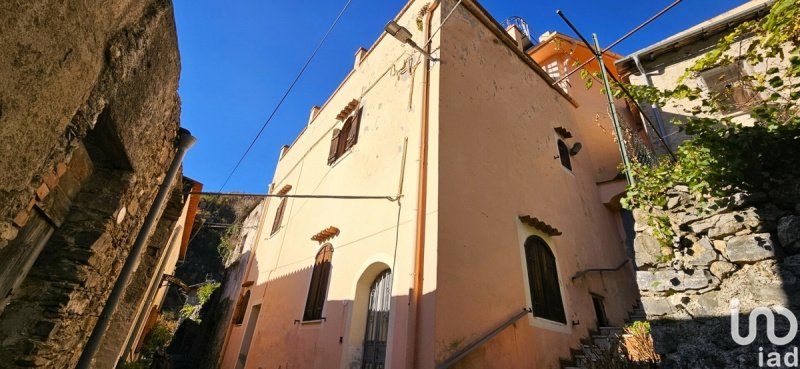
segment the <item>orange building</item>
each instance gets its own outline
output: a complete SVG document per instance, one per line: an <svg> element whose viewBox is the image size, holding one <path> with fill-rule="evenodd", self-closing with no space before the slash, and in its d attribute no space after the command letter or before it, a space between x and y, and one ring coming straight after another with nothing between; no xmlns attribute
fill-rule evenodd
<svg viewBox="0 0 800 369"><path fill-rule="evenodd" d="M563 86L553 86L553 61L562 75L566 63L587 54L572 40L558 34L531 48L529 39L517 28L505 29L474 0L424 2L410 1L393 20L397 23L368 49L357 50L353 69L322 107L313 107L306 127L293 144L282 149L270 189L276 196L265 203L240 296L240 308L230 326L219 364L220 368L444 368L456 363L462 368L554 368L598 326L622 325L637 300L637 289L626 251L617 199L625 187L618 170L620 159L603 95L596 90L585 91L576 74ZM411 39L432 58L397 40ZM324 195L333 197L309 198L292 195ZM617 56L609 54L609 67Z"/></svg>

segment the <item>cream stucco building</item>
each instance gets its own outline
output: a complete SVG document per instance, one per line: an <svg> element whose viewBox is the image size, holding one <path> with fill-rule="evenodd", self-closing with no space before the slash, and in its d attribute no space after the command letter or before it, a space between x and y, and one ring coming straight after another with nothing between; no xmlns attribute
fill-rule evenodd
<svg viewBox="0 0 800 369"><path fill-rule="evenodd" d="M321 107L312 108L307 126L294 142L281 151L270 192L276 195L265 203L240 296L241 308L236 312L224 344L220 368L436 368L499 328L504 328L457 361L461 368L554 368L597 325L621 324L636 301L637 292L626 250L616 199L625 187L618 177L619 158L602 94L552 85L552 77L538 64L556 60L563 67L564 52L546 45L532 48L515 28L509 33L473 0L430 2L410 1L394 20L434 57L429 62L421 53L385 33L369 48L356 51L354 69ZM591 269L616 269L602 272L586 272Z"/></svg>

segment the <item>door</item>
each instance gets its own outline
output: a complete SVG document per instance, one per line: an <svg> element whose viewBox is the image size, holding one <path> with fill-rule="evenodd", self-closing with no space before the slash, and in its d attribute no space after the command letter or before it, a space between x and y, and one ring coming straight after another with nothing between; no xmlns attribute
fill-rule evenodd
<svg viewBox="0 0 800 369"><path fill-rule="evenodd" d="M377 276L370 289L363 352L362 369L383 369L385 365L386 348L388 333L391 296L391 271L385 270Z"/></svg>

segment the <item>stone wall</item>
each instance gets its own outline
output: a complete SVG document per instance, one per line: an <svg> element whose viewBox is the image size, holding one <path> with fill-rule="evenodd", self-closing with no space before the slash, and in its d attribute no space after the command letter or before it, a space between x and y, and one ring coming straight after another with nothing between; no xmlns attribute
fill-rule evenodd
<svg viewBox="0 0 800 369"><path fill-rule="evenodd" d="M171 1L165 0L123 0L110 3L97 0L80 2L0 2L0 199L0 327L0 367L34 367L63 368L74 367L110 291L175 152L174 142L179 124L179 100L177 94L179 60ZM116 363L109 362L95 367L112 367ZM126 298L123 304L139 304Z"/></svg>
<svg viewBox="0 0 800 369"><path fill-rule="evenodd" d="M800 345L800 339L795 338L788 345L776 346L767 339L764 318L759 319L757 339L750 345L739 345L732 338L731 307L739 308L737 317L742 337L747 334L749 314L754 308L783 306L800 316L800 197L800 181L794 180L758 193L741 193L727 198L710 198L692 195L685 186L680 186L667 190L668 204L663 208L634 211L637 235L634 245L638 284L642 295L642 302L652 326L655 348L663 357L662 368L759 368L759 353L764 366L774 351L782 355ZM776 314L776 335L785 336L789 327L788 320ZM659 229L659 221L674 231L674 237L666 242L659 242L659 236L669 233Z"/></svg>

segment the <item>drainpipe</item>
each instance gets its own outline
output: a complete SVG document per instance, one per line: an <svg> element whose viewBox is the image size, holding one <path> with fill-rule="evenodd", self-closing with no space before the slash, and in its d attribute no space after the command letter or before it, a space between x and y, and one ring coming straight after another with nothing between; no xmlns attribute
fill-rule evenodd
<svg viewBox="0 0 800 369"><path fill-rule="evenodd" d="M423 70L423 87L421 117L420 154L417 213L416 232L416 241L411 318L412 332L409 336L411 340L407 349L411 350L412 354L407 356L412 360L406 367L411 368L416 367L419 359L417 346L419 342L421 309L420 302L422 294L424 265L427 191L428 142L429 134L430 60L426 58ZM431 51L431 43L427 42L431 37L431 26L433 14L440 2L436 0L427 8L424 40L426 44L424 49L429 56Z"/></svg>
<svg viewBox="0 0 800 369"><path fill-rule="evenodd" d="M91 365L93 359L99 348L101 340L111 321L113 313L119 304L130 279L139 262L142 251L156 225L162 214L177 173L184 157L189 148L196 142L196 138L192 136L188 130L180 127L178 135L177 151L172 161L164 179L158 190L156 197L138 233L134 243L117 280L86 344L75 369L88 369Z"/></svg>
<svg viewBox="0 0 800 369"><path fill-rule="evenodd" d="M661 109L654 103L652 103L651 106L656 122L661 137L663 137L666 144L670 145L668 136L665 134L665 130L661 113ZM647 74L644 68L639 59L638 55L634 55L633 60L638 70L644 79L645 83L648 87L653 87L652 80ZM644 112L640 112L640 114L644 115ZM645 129L647 127L645 124Z"/></svg>

